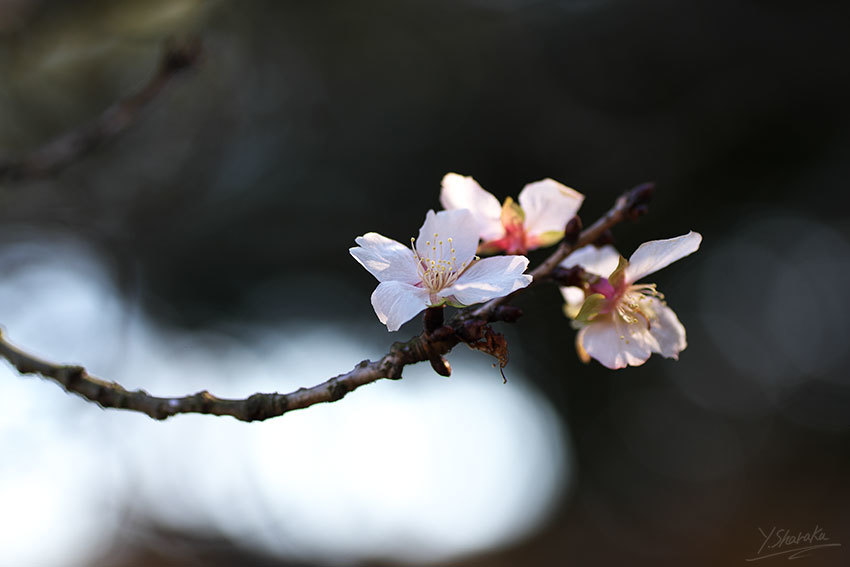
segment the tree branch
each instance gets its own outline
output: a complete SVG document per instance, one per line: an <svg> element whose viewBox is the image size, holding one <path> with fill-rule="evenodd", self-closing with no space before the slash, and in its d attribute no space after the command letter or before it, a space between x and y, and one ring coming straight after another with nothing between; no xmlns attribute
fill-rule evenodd
<svg viewBox="0 0 850 567"><path fill-rule="evenodd" d="M448 376L451 367L442 357L461 342L499 357L503 367L506 360L503 339L486 326L495 321L514 321L522 313L517 309L503 304L520 290L510 296L493 300L480 307L463 309L446 325L442 324L442 312L427 310L425 330L408 341L394 343L387 354L377 361L364 360L350 371L309 388L301 388L290 393L257 393L243 399L225 399L214 396L205 390L189 396L168 398L153 396L142 390L127 390L119 384L94 377L81 366L53 364L31 355L12 345L0 334L0 355L7 360L22 374L34 374L56 381L67 391L76 394L105 408L125 409L140 412L159 420L181 413L194 413L229 416L246 422L264 420L320 403L337 401L355 389L381 379L400 379L405 366L427 360L438 373ZM531 273L534 277L533 285L545 280L565 257L575 249L594 242L609 229L623 220L636 217L643 213L652 188L639 186L620 197L605 215L571 241L564 241L556 251Z"/></svg>
<svg viewBox="0 0 850 567"><path fill-rule="evenodd" d="M655 188L654 183L644 183L622 194L616 201L614 206L588 228L584 230L573 239L565 238L553 254L531 272L533 279L531 286L545 280L562 261L572 252L582 247L595 242L614 226L625 219L635 220L647 212L647 206ZM507 296L496 298L471 311L471 316L475 318L488 318L497 307L504 304L523 290L521 289Z"/></svg>
<svg viewBox="0 0 850 567"><path fill-rule="evenodd" d="M395 343L387 355L374 362L364 360L348 373L337 376L311 388L301 388L288 394L272 393L256 393L244 399L228 399L216 397L205 390L192 395L181 397L156 397L142 390L127 390L119 384L94 377L81 366L55 364L42 360L17 348L0 335L0 356L5 358L22 374L35 374L58 382L66 391L76 394L105 408L127 409L143 413L155 419L161 420L180 413L195 413L228 416L247 422L269 419L293 410L305 408L320 403L337 401L354 389L382 378L400 379L403 366L429 359L422 337L416 337L407 343ZM458 341L447 340L428 344L428 349L447 353Z"/></svg>
<svg viewBox="0 0 850 567"><path fill-rule="evenodd" d="M143 108L160 93L174 75L196 64L201 54L201 44L197 39L181 45L171 42L166 44L157 72L140 91L116 102L90 123L78 127L55 138L41 147L18 159L12 160L0 160L0 182L16 182L29 179L46 177L63 169L118 135L136 122Z"/></svg>

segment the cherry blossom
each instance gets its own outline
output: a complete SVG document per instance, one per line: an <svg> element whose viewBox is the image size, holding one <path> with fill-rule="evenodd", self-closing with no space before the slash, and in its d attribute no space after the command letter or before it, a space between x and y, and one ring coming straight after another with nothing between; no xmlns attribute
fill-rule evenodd
<svg viewBox="0 0 850 567"><path fill-rule="evenodd" d="M386 325L389 331L395 331L425 308L439 306L447 303L456 306L464 306L482 302L509 294L528 285L533 277L523 273L529 264L525 256L511 255L481 259L475 256L479 238L476 223L472 213L464 209L437 212L429 211L416 239L411 238L411 247L407 247L394 240L372 232L356 238L357 247L350 248L351 255L380 282L370 299L380 321Z"/></svg>
<svg viewBox="0 0 850 567"><path fill-rule="evenodd" d="M642 244L627 262L611 245L600 248L589 246L576 250L561 263L563 267L580 266L591 275L585 288L569 287L561 288L566 303L565 311L579 329L576 339L576 347L581 359L586 362L593 357L606 367L614 369L642 365L654 352L668 358L678 359L678 354L687 347L685 328L657 290L655 284L635 283L642 278L696 251L702 240L701 235L692 231L685 235L670 239L652 241Z"/></svg>
<svg viewBox="0 0 850 567"><path fill-rule="evenodd" d="M549 178L526 185L519 195L517 203L509 196L501 206L495 196L485 190L471 177L450 173L443 178L440 200L445 210L467 209L473 214L478 230L478 235L483 242L479 250L486 253L504 251L509 254L523 254L529 250L554 244L563 237L566 224L576 214L584 199L584 195L558 182Z"/></svg>

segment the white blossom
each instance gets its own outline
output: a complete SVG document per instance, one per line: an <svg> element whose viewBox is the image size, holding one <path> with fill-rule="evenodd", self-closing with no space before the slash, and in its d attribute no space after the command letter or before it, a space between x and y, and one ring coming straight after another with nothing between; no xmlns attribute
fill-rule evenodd
<svg viewBox="0 0 850 567"><path fill-rule="evenodd" d="M410 248L374 232L356 238L357 247L350 248L350 254L380 282L370 298L378 319L393 332L427 307L439 306L446 303L456 306L464 306L482 302L509 294L528 285L532 280L531 276L523 273L528 265L528 259L523 256L511 255L480 259L475 254L479 239L476 223L471 211L461 209L439 212L429 211L416 239L412 239Z"/></svg>
<svg viewBox="0 0 850 567"><path fill-rule="evenodd" d="M611 245L600 248L589 246L577 250L562 262L563 267L582 266L586 272L595 275L585 288L569 287L561 288L566 303L565 311L580 329L576 338L576 347L580 357L586 362L592 357L607 367L613 369L641 365L655 352L669 358L678 359L678 354L687 347L685 328L657 290L655 284L635 283L640 279L697 250L702 240L701 235L693 231L685 235L670 239L643 243L626 262Z"/></svg>
<svg viewBox="0 0 850 567"><path fill-rule="evenodd" d="M518 204L509 196L501 206L494 195L486 191L471 177L450 173L443 178L440 200L445 210L467 209L473 214L482 243L481 252L493 252L504 251L510 254L523 253L536 248L552 245L563 237L566 225L575 215L584 200L584 195L552 179L546 179L526 185L518 197Z"/></svg>

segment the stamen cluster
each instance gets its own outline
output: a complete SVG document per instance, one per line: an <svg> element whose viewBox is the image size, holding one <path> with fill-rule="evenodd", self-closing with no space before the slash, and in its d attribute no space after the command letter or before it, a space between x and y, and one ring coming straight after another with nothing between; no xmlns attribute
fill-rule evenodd
<svg viewBox="0 0 850 567"><path fill-rule="evenodd" d="M648 330L651 329L651 320L656 317L650 305L649 298L656 298L663 301L663 294L657 291L656 284L639 284L628 286L625 291L616 303L614 311L626 324L634 324L639 322L638 316L643 319Z"/></svg>

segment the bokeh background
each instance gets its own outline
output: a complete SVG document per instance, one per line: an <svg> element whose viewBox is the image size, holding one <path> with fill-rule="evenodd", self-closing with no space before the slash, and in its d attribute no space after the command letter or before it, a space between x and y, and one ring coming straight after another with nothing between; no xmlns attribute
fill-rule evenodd
<svg viewBox="0 0 850 567"><path fill-rule="evenodd" d="M754 557L771 527L809 533L818 525L837 546L799 560L807 565L846 565L850 551L850 359L850 253L847 5L841 1L498 0L321 2L162 0L1 0L0 5L0 154L21 157L138 89L153 74L166 38L200 37L205 51L200 65L173 79L129 130L54 176L0 184L0 321L9 340L49 359L84 364L93 373L165 396L204 390L234 396L313 385L418 332L418 320L391 336L376 320L368 299L376 282L347 254L355 236L373 230L403 241L416 233L427 209L438 207L439 181L448 170L473 176L497 197L515 196L525 183L550 176L588 195L580 216L588 223L606 210L622 190L651 179L659 187L649 215L615 230L618 248L627 255L643 241L699 231L705 236L701 251L656 275L655 280L688 329L689 346L678 363L654 357L642 367L616 372L578 362L556 289L540 285L518 300L526 315L506 328L511 354L507 385L486 356L456 348L450 380L413 366L400 382L381 381L342 400L255 425L206 416L179 416L161 423L133 413L101 410L43 380L0 369L0 566L268 566L441 564L446 566L581 565L733 565Z"/></svg>

